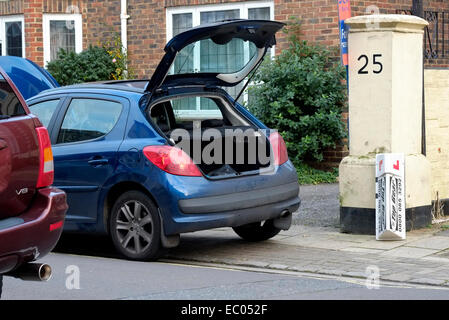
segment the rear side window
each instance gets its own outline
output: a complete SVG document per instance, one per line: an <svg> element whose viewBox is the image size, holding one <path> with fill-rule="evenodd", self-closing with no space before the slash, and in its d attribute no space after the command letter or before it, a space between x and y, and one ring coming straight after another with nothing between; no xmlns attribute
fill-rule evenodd
<svg viewBox="0 0 449 320"><path fill-rule="evenodd" d="M73 99L68 108L65 116L58 136L57 143L70 143L84 141L99 138L109 133L113 128L119 119L122 109L122 104L117 102L95 99Z"/></svg>
<svg viewBox="0 0 449 320"><path fill-rule="evenodd" d="M210 118L219 119L223 119L222 113L216 102L212 99L208 97L181 97L171 101L174 113L177 120L194 119L206 119Z"/></svg>
<svg viewBox="0 0 449 320"><path fill-rule="evenodd" d="M0 74L0 119L3 117L12 117L21 115L25 115L26 113L24 109L19 100L15 94L13 90L6 80Z"/></svg>
<svg viewBox="0 0 449 320"><path fill-rule="evenodd" d="M31 112L37 116L45 127L48 127L50 121L60 101L60 99L54 99L56 100L51 100L38 103L31 106L30 107Z"/></svg>

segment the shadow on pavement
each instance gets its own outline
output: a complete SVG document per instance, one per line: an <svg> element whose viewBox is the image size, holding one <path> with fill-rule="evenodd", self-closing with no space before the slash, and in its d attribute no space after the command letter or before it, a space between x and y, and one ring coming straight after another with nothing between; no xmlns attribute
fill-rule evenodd
<svg viewBox="0 0 449 320"><path fill-rule="evenodd" d="M173 257L177 255L188 255L193 253L198 254L211 254L216 251L230 249L234 247L237 249L243 245L248 245L252 243L242 240L236 236L232 236L223 232L200 231L202 232L189 233L181 235L181 242L178 247L168 250L163 257ZM91 256L107 258L124 259L115 249L110 239L107 235L78 234L72 233L64 233L61 237L53 252L58 253Z"/></svg>
<svg viewBox="0 0 449 320"><path fill-rule="evenodd" d="M108 236L102 235L78 234L64 233L61 237L58 243L53 252L69 254L92 256L102 257L109 258L122 258L119 253L117 253L113 245Z"/></svg>

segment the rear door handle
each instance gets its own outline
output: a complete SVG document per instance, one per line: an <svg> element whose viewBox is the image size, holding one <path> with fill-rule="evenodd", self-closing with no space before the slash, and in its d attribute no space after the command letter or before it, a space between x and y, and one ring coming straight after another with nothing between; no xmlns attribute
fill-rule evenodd
<svg viewBox="0 0 449 320"><path fill-rule="evenodd" d="M100 166L108 164L108 159L104 158L99 158L95 157L87 162L93 166Z"/></svg>

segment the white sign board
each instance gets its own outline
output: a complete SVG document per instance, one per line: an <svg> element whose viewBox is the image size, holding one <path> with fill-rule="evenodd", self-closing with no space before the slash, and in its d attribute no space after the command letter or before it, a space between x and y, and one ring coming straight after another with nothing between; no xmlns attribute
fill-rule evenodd
<svg viewBox="0 0 449 320"><path fill-rule="evenodd" d="M404 154L376 154L376 240L402 240L406 238L405 203L404 158Z"/></svg>

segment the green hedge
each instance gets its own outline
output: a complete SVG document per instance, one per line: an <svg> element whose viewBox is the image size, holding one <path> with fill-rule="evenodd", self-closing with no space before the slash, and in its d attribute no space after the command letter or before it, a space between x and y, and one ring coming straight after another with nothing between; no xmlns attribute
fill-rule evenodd
<svg viewBox="0 0 449 320"><path fill-rule="evenodd" d="M58 59L48 62L47 69L61 85L67 85L88 82L128 79L133 78L134 74L128 67L128 60L127 53L124 52L120 38L116 35L113 40L105 43L100 46L91 46L86 50L78 54L73 52L68 52L61 49L58 54Z"/></svg>
<svg viewBox="0 0 449 320"><path fill-rule="evenodd" d="M74 52L68 52L61 50L58 55L58 59L48 63L47 69L58 82L61 85L67 85L88 82L107 80L111 79L111 73L115 71L114 63L105 49L98 47L91 46L86 50L78 54Z"/></svg>

